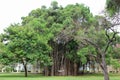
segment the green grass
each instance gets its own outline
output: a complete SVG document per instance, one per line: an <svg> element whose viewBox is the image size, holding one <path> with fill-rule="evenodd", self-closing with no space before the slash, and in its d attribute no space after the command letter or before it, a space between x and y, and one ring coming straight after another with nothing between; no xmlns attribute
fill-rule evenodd
<svg viewBox="0 0 120 80"><path fill-rule="evenodd" d="M101 74L91 74L87 75L75 76L58 76L52 77L54 76L50 77L46 77L39 74L29 74L28 77L24 77L24 74L22 73L17 74L19 73L0 73L0 80L103 80L103 75ZM110 74L110 79L113 80L120 80L120 74Z"/></svg>

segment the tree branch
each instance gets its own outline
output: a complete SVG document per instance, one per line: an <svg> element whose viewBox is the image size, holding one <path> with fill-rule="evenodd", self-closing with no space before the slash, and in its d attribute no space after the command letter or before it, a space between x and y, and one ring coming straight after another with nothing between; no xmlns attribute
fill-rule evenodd
<svg viewBox="0 0 120 80"><path fill-rule="evenodd" d="M111 28L111 29L113 33L112 38L110 38L110 36L107 31L109 30L106 30L106 34L105 34L107 37L108 38L108 42L104 51L105 55L107 51L107 49L108 49L110 44L114 41L116 40L116 34L119 32L115 32L114 29Z"/></svg>
<svg viewBox="0 0 120 80"><path fill-rule="evenodd" d="M99 47L91 41L87 39L82 39L84 40L92 45L97 48Z"/></svg>

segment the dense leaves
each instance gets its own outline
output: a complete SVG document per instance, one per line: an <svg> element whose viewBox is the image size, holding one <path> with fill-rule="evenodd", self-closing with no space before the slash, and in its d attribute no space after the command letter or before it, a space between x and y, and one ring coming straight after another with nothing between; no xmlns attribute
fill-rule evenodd
<svg viewBox="0 0 120 80"><path fill-rule="evenodd" d="M119 12L120 10L120 0L107 0L106 3L107 7L106 8L110 15L112 16Z"/></svg>

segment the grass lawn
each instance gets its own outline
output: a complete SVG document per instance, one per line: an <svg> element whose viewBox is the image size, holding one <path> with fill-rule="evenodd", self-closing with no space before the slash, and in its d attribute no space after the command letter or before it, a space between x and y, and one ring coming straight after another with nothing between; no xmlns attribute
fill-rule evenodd
<svg viewBox="0 0 120 80"><path fill-rule="evenodd" d="M103 80L103 75L101 74L93 74L81 76L62 76L48 77L43 76L39 74L29 74L27 78L23 76L25 75L24 74L16 73L3 73L5 74L1 73L0 74L0 80ZM120 74L110 74L110 80L120 80Z"/></svg>

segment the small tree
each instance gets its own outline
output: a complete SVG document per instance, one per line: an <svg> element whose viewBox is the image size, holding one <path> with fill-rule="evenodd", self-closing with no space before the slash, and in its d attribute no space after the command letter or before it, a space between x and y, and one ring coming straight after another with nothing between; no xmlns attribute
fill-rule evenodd
<svg viewBox="0 0 120 80"><path fill-rule="evenodd" d="M96 60L100 65L103 71L104 76L104 80L109 80L108 72L107 70L106 57L109 53L108 52L109 48L113 46L113 42L116 40L116 36L118 32L117 32L112 28L117 24L110 24L107 20L103 19L100 19L104 21L100 23L102 23L100 26L100 24L95 27L93 26L89 27L91 28L80 30L81 31L77 34L79 34L79 37L77 39L79 38L80 42L84 44L93 46L93 47L95 50L97 54L93 54L93 55L96 59Z"/></svg>
<svg viewBox="0 0 120 80"><path fill-rule="evenodd" d="M30 27L16 26L12 26L8 27L5 31L5 34L3 34L3 39L7 41L6 45L8 49L11 52L6 55L10 55L10 54L12 55L12 59L17 62L18 61L22 62L24 66L25 73L25 77L27 77L27 63L32 61L32 62L36 60L36 59L40 59L43 60L44 63L50 59L51 58L47 57L50 49L49 46L48 46L45 38L43 38L43 36L38 34L38 33L35 32L34 28ZM45 56L46 54L46 58ZM49 62L48 63L49 65Z"/></svg>

